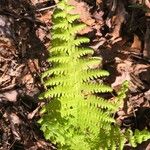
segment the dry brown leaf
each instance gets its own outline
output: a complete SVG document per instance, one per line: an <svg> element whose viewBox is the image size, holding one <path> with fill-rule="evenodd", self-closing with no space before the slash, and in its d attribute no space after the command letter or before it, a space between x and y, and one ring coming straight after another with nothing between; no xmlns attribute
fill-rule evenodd
<svg viewBox="0 0 150 150"><path fill-rule="evenodd" d="M8 101L13 102L17 101L18 93L16 90L13 90L0 94L0 101L3 100L4 100Z"/></svg>
<svg viewBox="0 0 150 150"><path fill-rule="evenodd" d="M141 50L141 43L142 45L141 41L138 36L134 34L134 40L131 46L132 50L133 49Z"/></svg>
<svg viewBox="0 0 150 150"><path fill-rule="evenodd" d="M46 12L41 14L38 18L41 22L48 23L50 22L52 15L53 12L51 11L46 11Z"/></svg>
<svg viewBox="0 0 150 150"><path fill-rule="evenodd" d="M11 121L12 119L13 124L20 124L21 122L20 118L14 113L11 113L10 115Z"/></svg>
<svg viewBox="0 0 150 150"><path fill-rule="evenodd" d="M114 83L111 84L112 87L116 87L122 84L125 80L130 82L131 80L130 74L132 70L131 66L132 64L132 62L126 60L123 62L118 64L117 66L117 70L120 75L116 77L116 81L115 79Z"/></svg>
<svg viewBox="0 0 150 150"><path fill-rule="evenodd" d="M96 0L96 4L98 5L98 4L102 3L102 0Z"/></svg>
<svg viewBox="0 0 150 150"><path fill-rule="evenodd" d="M34 80L31 74L29 74L25 75L22 79L22 83L25 84L31 84L35 81Z"/></svg>
<svg viewBox="0 0 150 150"><path fill-rule="evenodd" d="M84 30L80 31L80 34L84 34L92 31L91 25L92 27L95 23L95 22L94 18L93 20L89 11L89 6L84 2L78 2L74 0L70 0L69 3L70 4L76 7L75 8L75 9L70 12L73 14L79 14L80 16L80 18L81 22L85 23L87 26Z"/></svg>

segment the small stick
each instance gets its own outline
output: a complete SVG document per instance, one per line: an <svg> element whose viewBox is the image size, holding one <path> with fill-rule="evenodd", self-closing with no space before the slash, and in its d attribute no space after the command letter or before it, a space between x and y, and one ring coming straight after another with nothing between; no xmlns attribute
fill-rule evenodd
<svg viewBox="0 0 150 150"><path fill-rule="evenodd" d="M47 7L44 8L38 9L36 11L40 12L43 11L54 8L57 6L55 5Z"/></svg>

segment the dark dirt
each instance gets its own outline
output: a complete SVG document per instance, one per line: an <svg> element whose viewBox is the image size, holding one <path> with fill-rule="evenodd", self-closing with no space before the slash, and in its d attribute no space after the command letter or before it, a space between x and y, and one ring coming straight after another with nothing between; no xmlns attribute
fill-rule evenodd
<svg viewBox="0 0 150 150"><path fill-rule="evenodd" d="M46 61L49 52L47 51L50 41L51 16L55 7L55 1L35 0L1 0L0 5L0 150L48 150L55 149L55 147L44 139L43 135L38 126L37 121L40 117L40 108L46 102L38 101L38 96L44 89L42 86L40 79L40 75L49 65ZM150 41L150 12L149 14L150 6L149 0L144 1L140 0L85 0L71 0L70 3L75 6L77 6L73 13L77 13L81 14L80 21L86 24L87 28L79 33L79 34L88 36L91 40L89 44L95 51L95 55L103 58L103 68L110 72L110 77L104 80L113 87L115 92L124 80L128 80L130 85L127 97L122 108L116 113L116 121L121 124L121 128L144 129L145 127L150 130ZM150 141L147 141L138 146L135 150L150 150ZM131 146L125 146L126 150L131 150Z"/></svg>

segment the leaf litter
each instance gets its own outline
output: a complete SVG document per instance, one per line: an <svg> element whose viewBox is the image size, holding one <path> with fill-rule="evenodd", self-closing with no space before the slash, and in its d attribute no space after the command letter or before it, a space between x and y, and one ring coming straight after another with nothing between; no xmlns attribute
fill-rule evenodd
<svg viewBox="0 0 150 150"><path fill-rule="evenodd" d="M55 1L37 0L22 0L15 1L5 0L0 3L0 59L0 135L0 149L5 150L11 149L12 150L20 149L37 150L48 150L55 149L54 146L45 140L36 122L40 116L39 111L41 107L45 102L38 102L38 96L43 89L40 79L40 75L49 65L46 60L48 53L47 48L49 47L51 38L50 31L52 23L51 20L51 16L56 6ZM129 0L125 1L117 0L107 0L103 1L99 0L72 0L69 2L77 8L71 13L79 13L81 17L79 21L83 22L88 26L78 34L88 36L91 40L88 46L92 47L95 51L95 55L103 58L103 68L109 71L111 75L104 80L113 87L115 93L119 88L124 80L128 80L130 87L123 105L116 114L116 119L122 128L142 129L146 127L150 129L150 53L150 37L149 0L144 1L138 0ZM143 143L136 148L138 150L149 150L150 146L149 141ZM131 149L131 147L127 145L124 149Z"/></svg>

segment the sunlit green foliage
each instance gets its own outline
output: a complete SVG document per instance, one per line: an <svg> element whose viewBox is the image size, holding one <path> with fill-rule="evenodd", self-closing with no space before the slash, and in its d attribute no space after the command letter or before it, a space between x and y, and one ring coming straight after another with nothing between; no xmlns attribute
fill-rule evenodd
<svg viewBox="0 0 150 150"><path fill-rule="evenodd" d="M93 49L82 47L81 45L89 42L89 39L84 37L78 37L77 33L85 27L85 25L77 22L78 15L69 14L73 7L68 5L66 0L63 0L57 4L57 8L54 12L53 17L52 38L51 47L49 51L50 56L48 60L53 66L43 73L42 78L45 86L47 90L39 96L42 100L44 98L49 99L48 104L44 106L41 112L43 113L42 118L38 121L41 125L41 129L44 133L45 138L57 145L58 149L69 150L119 150L123 149L125 143L128 139L133 146L149 138L149 136L140 136L140 140L137 138L139 133L138 131L133 137L131 131L126 134L121 133L119 126L115 123L114 114L118 109L120 104L122 103L122 99L125 98L125 93L127 89L127 84L125 83L122 87L121 91L118 93L118 97L112 102L94 95L100 93L111 92L112 88L106 85L101 82L97 82L96 79L101 79L101 77L107 76L110 74L106 71L92 66L99 66L102 60L98 57L90 57L93 53ZM145 130L144 135L148 134Z"/></svg>

